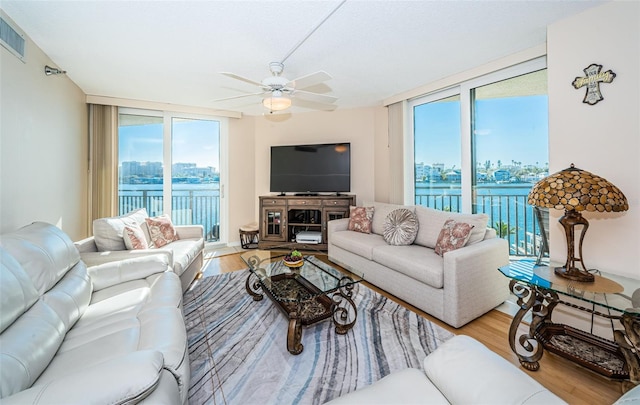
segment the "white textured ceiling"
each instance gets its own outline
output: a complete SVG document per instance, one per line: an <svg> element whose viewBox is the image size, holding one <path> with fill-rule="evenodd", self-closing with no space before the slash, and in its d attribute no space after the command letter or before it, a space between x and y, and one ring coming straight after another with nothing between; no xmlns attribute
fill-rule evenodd
<svg viewBox="0 0 640 405"><path fill-rule="evenodd" d="M254 92L256 87L224 76L219 72L232 72L259 82L269 75L269 62L282 60L339 4L340 0L314 1L152 1L102 0L84 1L52 0L0 0L0 6L37 45L87 94L230 110L252 115L264 113L258 98L219 102L213 100ZM338 97L338 109L380 105L383 99L545 42L547 24L603 3L603 1L534 0L486 1L436 1L348 0L285 61L284 77L291 79L322 70L334 77L326 83L332 89L328 94ZM296 107L292 112L309 110Z"/></svg>

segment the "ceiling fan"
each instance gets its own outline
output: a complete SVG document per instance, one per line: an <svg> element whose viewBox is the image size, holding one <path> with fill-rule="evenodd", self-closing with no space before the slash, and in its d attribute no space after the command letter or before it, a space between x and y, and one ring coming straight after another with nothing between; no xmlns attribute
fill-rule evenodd
<svg viewBox="0 0 640 405"><path fill-rule="evenodd" d="M284 110L293 105L306 108L328 111L332 111L337 107L334 103L338 100L336 97L307 90L312 87L320 85L332 78L330 75L323 71L312 73L293 80L288 79L282 75L284 68L283 62L271 62L269 65L271 76L265 78L260 82L229 72L220 72L225 76L257 86L261 89L259 92L246 94L215 100L216 102L247 97L262 97L262 103L264 107L270 110L270 112ZM327 85L322 86L328 89Z"/></svg>

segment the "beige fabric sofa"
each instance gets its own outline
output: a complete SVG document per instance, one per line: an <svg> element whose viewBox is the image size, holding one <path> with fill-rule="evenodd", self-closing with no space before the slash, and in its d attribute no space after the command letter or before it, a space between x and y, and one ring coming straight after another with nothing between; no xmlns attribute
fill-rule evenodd
<svg viewBox="0 0 640 405"><path fill-rule="evenodd" d="M94 235L76 242L75 244L80 253L82 259L89 267L109 262L129 259L133 257L155 254L166 255L172 269L180 278L183 292L187 290L203 266L204 236L204 228L200 225L179 225L175 227L179 239L159 248L155 248L135 250L127 250L123 237L124 226L132 221L144 225L144 219L148 217L146 209L140 209L118 217L96 219L93 224Z"/></svg>
<svg viewBox="0 0 640 405"><path fill-rule="evenodd" d="M458 335L444 343L424 359L423 370L411 368L390 374L373 384L338 398L328 403L332 405L447 404L565 404L563 400L548 390L524 372L471 337Z"/></svg>
<svg viewBox="0 0 640 405"><path fill-rule="evenodd" d="M0 403L5 404L63 404L114 403L183 404L187 402L190 372L186 332L182 309L182 293L179 277L171 271L166 255L152 255L98 265L88 270L68 236L55 226L40 221L0 237Z"/></svg>
<svg viewBox="0 0 640 405"><path fill-rule="evenodd" d="M403 206L373 202L362 205L374 208L372 233L368 234L348 230L349 218L330 221L328 225L328 254L329 260L361 276L367 281L454 327L458 328L498 306L509 296L508 280L496 269L509 263L508 241L496 237L495 230L485 227L488 219L483 213L475 215L446 212L419 206ZM415 212L419 225L418 234L413 244L406 246L394 246L386 243L382 236L385 217L396 208L406 208ZM470 240L465 247L445 253L442 257L433 251L443 223L449 218L474 224Z"/></svg>

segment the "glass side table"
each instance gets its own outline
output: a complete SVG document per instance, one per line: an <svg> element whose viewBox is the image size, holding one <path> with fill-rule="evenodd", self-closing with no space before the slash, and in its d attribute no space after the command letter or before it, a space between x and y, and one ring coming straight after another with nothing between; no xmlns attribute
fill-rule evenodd
<svg viewBox="0 0 640 405"><path fill-rule="evenodd" d="M640 281L611 274L602 273L596 275L594 283L581 283L557 276L551 266L535 266L534 261L520 261L499 268L500 272L510 279L510 290L516 296L519 309L514 317L509 330L509 343L512 350L518 357L521 365L528 370L535 371L539 369L539 361L545 349L612 379L631 381L627 388L640 383ZM622 328L613 332L614 341L563 324L553 323L551 319L553 311L558 304L565 305L606 318L620 321ZM532 319L527 332L522 334L516 339L519 327L525 316L530 311ZM516 340L526 354L519 353ZM569 302L566 297L571 297L579 301ZM580 305L574 303L581 301L586 304Z"/></svg>

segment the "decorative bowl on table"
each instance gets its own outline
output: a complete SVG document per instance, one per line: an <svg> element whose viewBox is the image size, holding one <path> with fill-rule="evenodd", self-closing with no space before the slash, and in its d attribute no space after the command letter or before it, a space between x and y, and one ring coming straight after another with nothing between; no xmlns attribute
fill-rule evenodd
<svg viewBox="0 0 640 405"><path fill-rule="evenodd" d="M290 253L286 255L283 259L284 264L289 267L293 268L302 266L304 261L303 260L303 256L299 251L295 250Z"/></svg>

